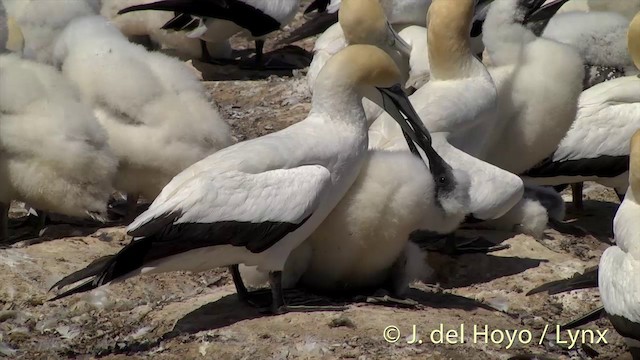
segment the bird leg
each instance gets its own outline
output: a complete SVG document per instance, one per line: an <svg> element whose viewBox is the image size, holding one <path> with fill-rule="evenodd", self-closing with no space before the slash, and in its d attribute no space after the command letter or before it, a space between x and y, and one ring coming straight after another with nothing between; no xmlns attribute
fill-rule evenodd
<svg viewBox="0 0 640 360"><path fill-rule="evenodd" d="M250 303L249 297L249 293L247 289L242 280L239 270L239 264L235 264L228 267L231 274L236 290L239 300L246 303Z"/></svg>
<svg viewBox="0 0 640 360"><path fill-rule="evenodd" d="M579 210L583 210L584 209L583 202L583 184L584 183L580 182L579 183L575 183L571 184L573 204L575 208Z"/></svg>
<svg viewBox="0 0 640 360"><path fill-rule="evenodd" d="M270 309L272 314L283 314L289 312L303 312L326 311L343 311L347 308L343 306L327 306L289 305L286 304L284 298L284 293L282 287L282 271L269 272L269 283L271 288L272 298L271 308Z"/></svg>
<svg viewBox="0 0 640 360"><path fill-rule="evenodd" d="M4 242L8 240L8 219L10 203L8 204L7 204L0 202L0 243Z"/></svg>
<svg viewBox="0 0 640 360"><path fill-rule="evenodd" d="M206 41L200 39L201 53L201 57L200 61L209 64L222 66L229 65L234 65L239 63L236 59L216 58L212 57L209 52Z"/></svg>
<svg viewBox="0 0 640 360"><path fill-rule="evenodd" d="M255 42L255 56L253 60L253 64L241 64L240 67L245 69L250 68L261 70L266 70L283 71L292 70L298 68L295 64L290 63L284 60L278 58L274 56L270 56L269 60L265 60L264 53L264 47L265 41L261 39L257 39Z"/></svg>

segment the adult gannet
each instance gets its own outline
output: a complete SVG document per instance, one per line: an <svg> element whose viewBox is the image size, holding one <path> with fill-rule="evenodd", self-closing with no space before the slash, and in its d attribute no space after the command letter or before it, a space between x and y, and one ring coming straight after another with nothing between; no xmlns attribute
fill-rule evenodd
<svg viewBox="0 0 640 360"><path fill-rule="evenodd" d="M636 76L626 76L601 83L582 92L579 99L576 119L554 153L538 165L524 173L527 182L543 185L573 184L573 201L577 208L582 208L581 182L586 181L596 181L606 186L613 187L621 200L628 186L629 149L626 145L634 132L640 128L640 78ZM627 40L628 53L640 70L640 11L629 25Z"/></svg>
<svg viewBox="0 0 640 360"><path fill-rule="evenodd" d="M566 328L574 327L598 318L604 310L617 332L624 337L634 359L640 356L640 281L635 275L640 267L640 260L637 255L640 250L640 204L640 136L640 129L632 137L630 143L629 186L624 199L614 217L613 228L616 245L606 249L601 258L598 267L589 269L582 274L578 274L571 278L546 284L530 291L528 295L544 291L554 294L559 292L583 288L598 287L601 299L604 306L564 326Z"/></svg>
<svg viewBox="0 0 640 360"><path fill-rule="evenodd" d="M83 104L78 93L55 68L20 58L14 54L0 55L0 169L0 241L8 239L7 214L11 200L24 201L41 210L84 218L91 218L102 221L106 219L107 201L112 191L112 182L117 166L117 160L109 147L105 130L99 125L90 108ZM10 38L17 35L10 33Z"/></svg>
<svg viewBox="0 0 640 360"><path fill-rule="evenodd" d="M393 29L387 21L379 0L345 0L339 15L339 23L327 30L326 35L321 36L316 43L314 49L314 56L307 74L307 81L310 89L313 89L316 78L329 58L349 44L367 44L376 46L380 48L393 58L400 70L403 77L403 87L409 77L409 56L411 52L411 48ZM369 119L379 116L383 111L371 101L363 99L365 110Z"/></svg>
<svg viewBox="0 0 640 360"><path fill-rule="evenodd" d="M575 119L578 99L582 90L582 81L584 73L582 60L575 49L551 40L540 37L523 25L524 20L528 17L536 19L540 11L549 11L548 8L567 0L558 0L538 10L526 6L529 2L521 3L517 0L494 1L489 10L483 29L485 45L492 65L489 70L498 90L498 110L497 121L491 128L490 135L482 152L480 158L512 173L519 174L531 168L548 156L555 150ZM541 0L533 1L539 5Z"/></svg>
<svg viewBox="0 0 640 360"><path fill-rule="evenodd" d="M423 85L430 78L429 65L427 54L427 30L424 26L400 24L394 27L388 17L393 12L393 8L384 8L385 1L364 1L346 0L341 6L338 15L339 23L331 26L316 40L314 47L314 56L307 74L309 86L313 89L313 83L318 73L328 58L350 43L364 43L379 46L393 54L400 68L410 81L405 86L416 89ZM482 42L476 29L482 26L471 27L470 33L472 37L471 44L474 54L482 53L483 47ZM383 111L379 111L371 115L379 116ZM484 6L485 0L475 1ZM427 6L423 14L426 14ZM394 28L398 28L397 34ZM399 50L399 54L394 52Z"/></svg>
<svg viewBox="0 0 640 360"><path fill-rule="evenodd" d="M470 212L480 219L493 219L504 214L521 199L523 192L523 184L519 177L480 160L474 157L483 146L482 141L487 135L485 133L491 130L490 121L494 115L497 96L496 89L486 68L475 56L470 46L469 32L474 11L474 1L469 0L453 2L441 0L433 2L429 10L428 51L431 69L431 80L411 95L410 99L427 127L432 133L443 132L442 136L434 137L434 146L444 159L456 168L465 169L471 173L471 183L470 194L471 199ZM394 149L406 149L402 133L393 128L390 117L383 115L373 123L370 130L371 148ZM465 134L474 134L466 140Z"/></svg>
<svg viewBox="0 0 640 360"><path fill-rule="evenodd" d="M318 11L318 14L295 30L287 37L279 42L282 43L291 43L297 41L322 33L338 21L338 14L342 6L342 0L315 0L305 9L304 13L308 14L314 11ZM418 25L424 27L426 26L424 15L433 0L380 0L380 3L390 24L395 25Z"/></svg>
<svg viewBox="0 0 640 360"><path fill-rule="evenodd" d="M114 187L130 195L129 199L136 199L139 194L150 200L154 199L171 179L184 169L214 152L232 143L229 126L223 121L215 108L209 103L202 85L193 73L180 61L159 53L149 52L141 46L130 43L117 29L100 15L73 20L60 35L55 46L55 64L61 67L63 74L78 87L83 97L93 108L97 118L107 131L110 145L120 160Z"/></svg>
<svg viewBox="0 0 640 360"><path fill-rule="evenodd" d="M436 192L446 190L452 182L451 170L430 146L429 135L400 87L400 74L392 59L380 49L366 45L354 45L346 48L328 62L318 79L312 101L312 110L306 119L283 130L258 138L235 144L211 155L188 168L173 179L145 212L128 227L128 233L135 237L132 242L115 255L93 263L88 267L61 280L53 288L58 288L85 279L84 283L58 296L62 297L141 274L180 270L201 271L217 267L244 263L268 272L273 297L272 312L288 311L282 297L282 270L290 252L304 241L328 215L356 179L368 150L367 123L361 102L364 95L376 101L394 116L407 134L428 155L430 172L437 180ZM246 290L238 277L234 276L239 295L246 296Z"/></svg>
<svg viewBox="0 0 640 360"><path fill-rule="evenodd" d="M117 14L125 14L132 11L149 10L157 10L172 11L178 14L162 27L166 29L183 30L184 21L180 18L186 15L199 18L200 24L197 29L190 32L188 36L197 37L207 42L216 44L226 41L232 36L244 30L248 31L255 40L256 52L255 60L258 65L263 65L263 50L265 36L281 28L292 21L299 7L300 0L271 0L267 1L255 0L162 0L151 3L132 6L120 10Z"/></svg>
<svg viewBox="0 0 640 360"><path fill-rule="evenodd" d="M108 19L126 36L132 41L140 43L152 48L158 48L170 51L178 56L207 61L211 58L230 58L233 53L228 40L215 44L207 44L203 40L188 38L184 32L178 32L162 29L163 25L174 17L173 13L163 11L156 11L134 12L118 16L118 11L128 6L139 4L144 2L148 3L156 0L102 0L100 14Z"/></svg>

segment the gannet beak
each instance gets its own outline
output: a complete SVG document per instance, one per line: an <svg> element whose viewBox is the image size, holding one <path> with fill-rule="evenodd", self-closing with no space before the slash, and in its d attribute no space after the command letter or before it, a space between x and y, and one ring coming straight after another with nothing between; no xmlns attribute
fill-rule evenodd
<svg viewBox="0 0 640 360"><path fill-rule="evenodd" d="M405 135L409 147L416 156L421 157L415 146L416 145L422 149L427 157L429 164L429 169L437 182L442 185L450 184L455 182L451 168L432 147L432 140L429 132L411 104L409 99L399 84L389 88L378 88L382 95L383 99L383 109L392 116L401 127Z"/></svg>
<svg viewBox="0 0 640 360"><path fill-rule="evenodd" d="M388 38L392 47L396 48L399 52L408 57L410 57L412 47L405 41L401 38L397 32L393 29L391 25L387 22L387 26L389 34L388 33Z"/></svg>
<svg viewBox="0 0 640 360"><path fill-rule="evenodd" d="M530 11L526 15L524 21L527 24L535 22L542 21L546 24L557 12L568 0L553 0L546 4L544 4L546 0L524 0L530 3L533 3L529 7Z"/></svg>

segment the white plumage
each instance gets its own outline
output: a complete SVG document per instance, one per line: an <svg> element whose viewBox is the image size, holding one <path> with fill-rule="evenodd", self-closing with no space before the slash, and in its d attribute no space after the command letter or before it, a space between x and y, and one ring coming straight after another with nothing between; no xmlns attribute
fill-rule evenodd
<svg viewBox="0 0 640 360"><path fill-rule="evenodd" d="M627 168L629 152L628 144L631 137L640 127L640 79L636 76L626 76L598 84L586 90L580 95L576 119L554 153L542 163L526 173L529 182L545 185L556 185L589 181L596 181L606 186L614 188L619 195L624 194L628 186L628 173ZM640 65L640 15L636 15L629 28L627 43L628 55ZM574 201L579 207L582 194L574 194Z"/></svg>
<svg viewBox="0 0 640 360"><path fill-rule="evenodd" d="M481 158L508 171L519 174L531 168L554 151L572 124L577 111L577 104L581 91L584 72L581 59L576 50L568 46L548 39L536 37L533 33L522 25L526 10L519 8L517 0L495 1L489 10L484 26L484 39L486 48L493 66L489 70L498 90L498 121L493 128L484 153Z"/></svg>
<svg viewBox="0 0 640 360"><path fill-rule="evenodd" d="M77 91L52 67L21 59L15 55L1 55L0 60L0 166L3 170L0 174L0 203L9 204L12 199L24 201L39 209L79 217L106 218L107 200L112 191L111 182L117 166L117 160L109 148L105 131L96 120L90 108L83 104Z"/></svg>
<svg viewBox="0 0 640 360"><path fill-rule="evenodd" d="M448 233L456 229L466 216L469 204L469 177L465 171L454 170L455 186L449 192L438 191L434 179L417 157L407 151L370 150L357 179L333 210L311 235L306 242L292 253L285 268L285 285L294 286L298 281L308 287L323 291L350 290L381 286L396 272L401 271L405 266L394 268L394 264L402 257L409 243L409 235L416 230L428 230L440 233ZM395 288L403 288L409 282L415 279L415 273L400 278L393 282Z"/></svg>
<svg viewBox="0 0 640 360"><path fill-rule="evenodd" d="M46 63L52 64L53 46L58 35L73 18L98 14L100 5L98 0L2 0L8 16L13 18L21 30L25 40L23 53L25 57Z"/></svg>
<svg viewBox="0 0 640 360"><path fill-rule="evenodd" d="M615 216L613 227L616 245L609 248L603 253L599 263L598 282L601 298L605 309L609 316L618 316L638 327L640 323L640 281L637 276L640 265L640 204L638 200L640 192L640 130L634 134L631 143L629 189ZM625 333L615 321L612 322L619 332L628 337L630 347L634 347L636 352L640 346L640 335Z"/></svg>
<svg viewBox="0 0 640 360"><path fill-rule="evenodd" d="M140 194L152 200L173 176L195 162L232 143L228 126L205 96L203 86L183 63L158 53L147 52L143 47L129 43L120 32L103 18L97 16L78 19L69 24L56 43L55 52L55 62L62 68L63 74L78 86L84 99L92 105L98 119L107 131L110 145L120 160L120 164L115 184L117 189L132 194Z"/></svg>
<svg viewBox="0 0 640 360"><path fill-rule="evenodd" d="M559 12L572 12L576 11L585 12L593 11L600 12L616 12L623 15L629 19L633 18L636 13L640 10L640 0L615 0L611 1L605 0L570 0L562 6ZM552 0L547 0L548 2Z"/></svg>
<svg viewBox="0 0 640 360"><path fill-rule="evenodd" d="M491 125L494 115L496 103L496 89L487 70L475 56L469 44L468 31L473 10L473 2L469 1L464 4L458 3L449 7L445 5L433 11L435 1L431 8L430 17L428 51L432 75L430 81L409 97L427 128L433 132L434 146L444 159L456 168L467 170L471 176L470 196L471 200L469 212L482 219L491 219L501 216L519 201L523 193L523 185L519 177L475 158L484 147L484 141L492 129ZM384 114L371 127L371 147L387 149L406 149L401 131L392 126L392 119ZM450 33L455 33L457 37L449 37ZM440 131L443 135L435 135Z"/></svg>
<svg viewBox="0 0 640 360"><path fill-rule="evenodd" d="M367 123L361 103L363 94L378 95L388 100L380 104L396 115L398 122L409 130L407 122L417 122L406 97L399 89L400 74L392 60L383 51L372 46L350 46L332 58L322 71L317 83L309 116L304 120L278 132L230 146L194 164L173 178L147 210L128 227L129 233L137 238L109 261L90 271L80 271L84 278L95 276L90 282L94 288L114 280L120 280L137 274L182 270L199 271L215 267L242 263L257 266L260 271L269 271L274 300L274 312L284 305L277 299L281 294L280 274L291 251L303 242L328 215L356 179L367 153ZM427 154L433 175L443 179L442 187L451 183L450 170L424 142L427 133L419 131L409 131ZM133 257L141 261L122 263L124 267L114 273L109 270L113 263ZM56 285L69 284L81 279L71 275ZM65 294L89 290L85 285Z"/></svg>

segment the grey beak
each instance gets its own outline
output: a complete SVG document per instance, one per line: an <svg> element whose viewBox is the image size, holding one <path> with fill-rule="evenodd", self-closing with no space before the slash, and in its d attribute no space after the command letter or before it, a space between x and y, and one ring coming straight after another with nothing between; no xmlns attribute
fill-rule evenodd
<svg viewBox="0 0 640 360"><path fill-rule="evenodd" d="M416 145L424 152L427 157L429 164L429 169L438 185L455 184L451 167L447 164L433 148L430 134L422 121L415 111L407 96L399 85L389 88L378 88L383 97L384 108L396 121L401 127L403 131L409 147L416 155L420 156L417 150Z"/></svg>
<svg viewBox="0 0 640 360"><path fill-rule="evenodd" d="M543 32L550 20L568 0L555 0L543 5L546 0L526 0L529 1L533 1L534 3L531 8L530 12L527 13L524 20L524 24L537 36L540 36Z"/></svg>

